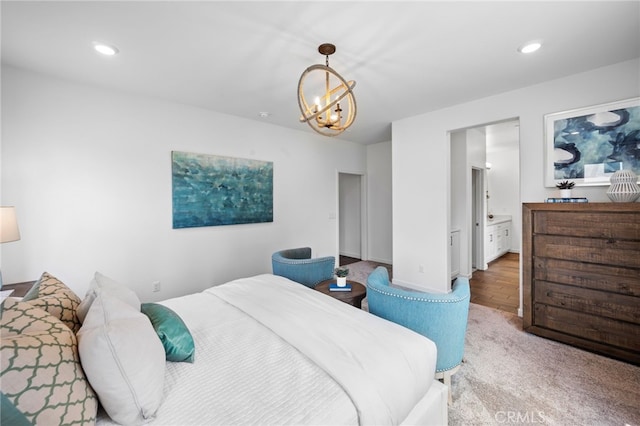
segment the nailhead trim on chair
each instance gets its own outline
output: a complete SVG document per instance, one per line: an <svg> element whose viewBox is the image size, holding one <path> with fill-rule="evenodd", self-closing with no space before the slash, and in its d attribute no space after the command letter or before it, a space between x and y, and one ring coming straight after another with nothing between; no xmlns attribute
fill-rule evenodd
<svg viewBox="0 0 640 426"><path fill-rule="evenodd" d="M415 297L411 296L411 297L383 291L370 286L366 288L384 295L390 296L407 300L416 301L420 301L440 303L457 303L468 298L466 297L462 298L446 299L435 299Z"/></svg>
<svg viewBox="0 0 640 426"><path fill-rule="evenodd" d="M318 260L316 258L310 259L292 259L280 257L278 257L277 260L279 263L295 265L296 264L309 264L314 263Z"/></svg>

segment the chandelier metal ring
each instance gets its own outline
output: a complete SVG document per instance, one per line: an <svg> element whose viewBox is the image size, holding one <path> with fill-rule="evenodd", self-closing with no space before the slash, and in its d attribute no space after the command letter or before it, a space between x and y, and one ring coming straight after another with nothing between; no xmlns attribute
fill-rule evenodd
<svg viewBox="0 0 640 426"><path fill-rule="evenodd" d="M357 108L353 90L356 81L348 81L328 65L328 56L335 51L335 46L328 44L322 44L319 49L320 53L326 54L326 65L317 64L309 67L303 72L298 83L298 102L302 115L299 120L306 123L315 131L326 136L334 136L340 134L352 124L356 116ZM315 96L315 102L309 102L305 96L305 84L308 78L324 84L322 96ZM339 105L345 99L347 105ZM315 89L323 85L316 83ZM344 107L347 111L346 117L343 113Z"/></svg>

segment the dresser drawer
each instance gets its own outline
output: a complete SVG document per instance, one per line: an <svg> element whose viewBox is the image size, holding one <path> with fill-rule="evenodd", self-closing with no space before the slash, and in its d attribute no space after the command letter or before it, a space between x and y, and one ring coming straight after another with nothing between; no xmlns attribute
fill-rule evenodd
<svg viewBox="0 0 640 426"><path fill-rule="evenodd" d="M558 259L636 268L640 268L640 241L636 240L588 238L548 235L533 235L533 256L538 257L544 257Z"/></svg>
<svg viewBox="0 0 640 426"><path fill-rule="evenodd" d="M534 292L536 303L552 306L618 320L640 325L640 298L597 290L593 290L550 282L536 280L534 284L535 288Z"/></svg>
<svg viewBox="0 0 640 426"><path fill-rule="evenodd" d="M610 345L628 351L640 353L640 326L628 322L597 316L582 312L577 312L559 307L535 303L534 310L535 326L548 329L585 340Z"/></svg>
<svg viewBox="0 0 640 426"><path fill-rule="evenodd" d="M591 263L577 262L567 260L553 259L545 257L535 257L533 263L533 280L550 281L557 283L568 284L577 287L587 288L640 297L640 270L637 269Z"/></svg>
<svg viewBox="0 0 640 426"><path fill-rule="evenodd" d="M559 211L544 211L535 213L533 219L533 232L538 234L561 235L595 238L606 238L640 240L640 224L637 213L625 212L577 212L570 214Z"/></svg>

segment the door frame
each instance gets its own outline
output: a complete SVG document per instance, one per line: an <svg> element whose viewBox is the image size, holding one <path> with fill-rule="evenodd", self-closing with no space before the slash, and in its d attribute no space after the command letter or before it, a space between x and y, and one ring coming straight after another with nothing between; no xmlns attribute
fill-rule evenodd
<svg viewBox="0 0 640 426"><path fill-rule="evenodd" d="M485 171L481 168L471 166L472 184L472 221L471 225L472 233L472 260L471 265L473 274L473 265L478 270L486 270L488 266L485 261L484 250L484 239L485 219L486 215L485 208Z"/></svg>

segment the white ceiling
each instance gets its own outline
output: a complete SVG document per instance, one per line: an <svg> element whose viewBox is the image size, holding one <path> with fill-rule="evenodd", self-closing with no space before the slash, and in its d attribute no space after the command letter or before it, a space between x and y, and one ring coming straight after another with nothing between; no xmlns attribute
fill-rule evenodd
<svg viewBox="0 0 640 426"><path fill-rule="evenodd" d="M354 91L359 109L355 124L339 137L364 144L391 140L391 121L600 67L640 57L640 1L469 2L263 1L254 2L184 1L45 1L1 1L2 63L113 89L164 99L313 133L307 125L300 123L296 94L298 78L307 66L325 61L317 51L318 45L327 41L338 46L329 64L347 79L357 81ZM121 53L114 57L101 57L91 49L93 40L117 45ZM516 51L521 44L532 39L544 40L541 51L527 57ZM258 116L261 110L272 113L267 120Z"/></svg>

